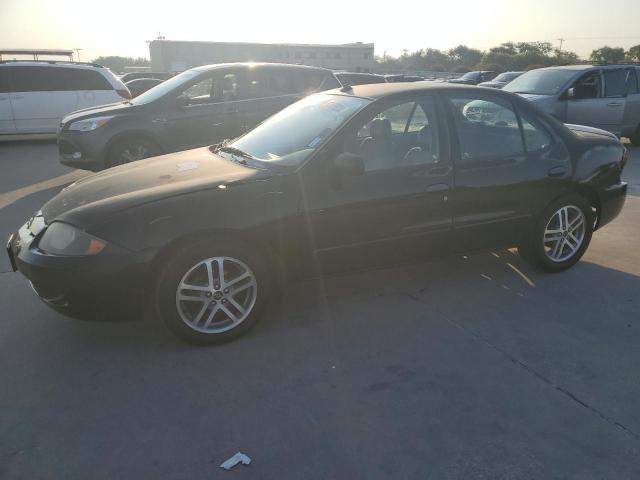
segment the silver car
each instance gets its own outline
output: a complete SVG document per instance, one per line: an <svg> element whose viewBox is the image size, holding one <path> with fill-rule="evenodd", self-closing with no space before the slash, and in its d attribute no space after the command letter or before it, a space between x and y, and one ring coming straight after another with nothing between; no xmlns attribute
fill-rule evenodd
<svg viewBox="0 0 640 480"><path fill-rule="evenodd" d="M541 109L566 123L585 125L610 131L619 137L628 137L634 145L640 145L640 67L633 65L571 65L573 66L552 67L533 70L522 75L505 86L504 90L520 94Z"/></svg>

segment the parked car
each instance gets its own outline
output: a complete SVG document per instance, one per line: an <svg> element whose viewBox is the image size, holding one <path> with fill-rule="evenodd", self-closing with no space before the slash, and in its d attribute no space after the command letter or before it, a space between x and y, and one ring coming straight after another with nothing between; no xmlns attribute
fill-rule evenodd
<svg viewBox="0 0 640 480"><path fill-rule="evenodd" d="M174 74L166 72L130 72L123 74L120 78L125 84L133 80L149 78L153 79L166 80L172 77Z"/></svg>
<svg viewBox="0 0 640 480"><path fill-rule="evenodd" d="M425 79L420 76L415 75L395 74L390 74L385 76L387 83L406 82L412 82L421 81Z"/></svg>
<svg viewBox="0 0 640 480"><path fill-rule="evenodd" d="M59 154L63 164L77 168L95 171L157 155L214 143L239 136L283 108L310 93L340 87L339 83L330 70L297 65L280 64L237 63L204 66L185 71L126 103L79 111L65 117L62 121L58 137Z"/></svg>
<svg viewBox="0 0 640 480"><path fill-rule="evenodd" d="M342 85L348 85L352 86L365 84L386 83L387 81L384 76L375 74L367 73L339 72L335 72L335 75Z"/></svg>
<svg viewBox="0 0 640 480"><path fill-rule="evenodd" d="M491 81L483 82L479 83L478 86L501 89L507 84L524 73L520 71L514 71L512 72L505 72L498 75Z"/></svg>
<svg viewBox="0 0 640 480"><path fill-rule="evenodd" d="M56 61L0 61L0 135L33 134L55 134L62 118L69 113L80 109L119 102L131 98L130 93L124 84L108 69L96 64Z"/></svg>
<svg viewBox="0 0 640 480"><path fill-rule="evenodd" d="M254 325L267 301L276 299L275 286L305 276L417 259L444 252L517 246L524 259L551 273L576 264L587 248L593 232L615 218L623 207L628 186L620 178L629 153L613 134L588 127L567 127L512 93L440 83L426 82L356 86L312 95L284 109L235 141L167 155L111 169L78 181L55 196L9 240L10 260L30 281L36 293L50 306L68 315L86 317L118 307L131 314L141 307L153 308L174 333L188 341L203 344L217 343L237 337ZM478 102L504 112L497 123L468 114L468 105Z"/></svg>
<svg viewBox="0 0 640 480"><path fill-rule="evenodd" d="M448 82L452 83L470 85L477 85L477 84L490 81L497 76L497 72L489 71L472 71L465 74L458 78L449 79Z"/></svg>
<svg viewBox="0 0 640 480"><path fill-rule="evenodd" d="M129 81L125 84L131 93L132 98L138 97L138 96L163 82L163 80L150 78L141 78Z"/></svg>
<svg viewBox="0 0 640 480"><path fill-rule="evenodd" d="M529 71L507 85L504 90L518 93L544 111L566 123L587 125L609 131L620 137L628 137L634 145L640 145L640 67L633 65L574 65L568 66L546 68Z"/></svg>

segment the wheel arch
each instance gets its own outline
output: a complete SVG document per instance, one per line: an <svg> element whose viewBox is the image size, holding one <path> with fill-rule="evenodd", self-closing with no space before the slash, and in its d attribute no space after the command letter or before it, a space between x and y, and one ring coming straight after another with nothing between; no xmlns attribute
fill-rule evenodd
<svg viewBox="0 0 640 480"><path fill-rule="evenodd" d="M594 231L598 228L600 219L601 209L601 202L599 197L595 189L587 185L582 184L577 186L576 193L585 198L592 208L595 216Z"/></svg>

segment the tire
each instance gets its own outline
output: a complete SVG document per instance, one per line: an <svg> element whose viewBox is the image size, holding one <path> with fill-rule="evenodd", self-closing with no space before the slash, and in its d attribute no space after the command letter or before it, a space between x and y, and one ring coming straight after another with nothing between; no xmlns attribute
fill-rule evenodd
<svg viewBox="0 0 640 480"><path fill-rule="evenodd" d="M593 233L594 215L591 205L584 197L576 194L570 194L562 197L549 204L536 220L528 239L518 247L519 253L525 261L544 271L551 272L559 272L569 268L578 262L588 247Z"/></svg>
<svg viewBox="0 0 640 480"><path fill-rule="evenodd" d="M160 154L160 150L156 144L151 141L141 137L135 137L119 141L110 149L107 161L108 167L112 167L151 157L155 156Z"/></svg>
<svg viewBox="0 0 640 480"><path fill-rule="evenodd" d="M640 146L640 127L638 127L635 132L635 133L630 136L629 139L632 145L635 146Z"/></svg>
<svg viewBox="0 0 640 480"><path fill-rule="evenodd" d="M177 248L161 267L154 294L156 308L167 327L177 336L189 343L200 345L213 345L228 342L246 333L258 320L271 290L271 279L264 262L254 250L238 242L214 238ZM222 263L225 280L220 281L220 267ZM209 277L207 263L212 270ZM188 287L197 287L196 291Z"/></svg>

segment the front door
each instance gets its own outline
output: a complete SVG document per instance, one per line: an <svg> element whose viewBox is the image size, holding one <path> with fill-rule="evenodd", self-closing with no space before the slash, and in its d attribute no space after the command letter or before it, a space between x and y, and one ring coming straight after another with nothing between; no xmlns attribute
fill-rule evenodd
<svg viewBox="0 0 640 480"><path fill-rule="evenodd" d="M427 256L443 245L451 230L451 212L448 199L452 171L439 108L431 96L413 96L365 110L346 126L344 135L303 170L304 211L310 225L314 253L322 268L327 271L392 263L421 255ZM356 153L364 158L364 173L356 176L334 176L333 159L342 152Z"/></svg>
<svg viewBox="0 0 640 480"><path fill-rule="evenodd" d="M567 123L585 125L604 129L620 135L623 120L626 98L626 89L628 73L627 69L621 68L589 72L580 78L572 87L575 96L568 99L567 110Z"/></svg>
<svg viewBox="0 0 640 480"><path fill-rule="evenodd" d="M239 73L226 70L218 70L210 73L193 81L166 104L166 112L151 121L162 125L165 133L165 137L174 150L179 150L214 144L223 140L234 138L241 133L240 122L240 102L237 97Z"/></svg>

